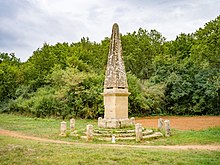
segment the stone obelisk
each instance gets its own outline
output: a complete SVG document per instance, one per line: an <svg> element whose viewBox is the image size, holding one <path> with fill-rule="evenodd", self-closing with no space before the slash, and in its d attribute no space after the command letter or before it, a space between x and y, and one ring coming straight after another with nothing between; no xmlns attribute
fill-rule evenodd
<svg viewBox="0 0 220 165"><path fill-rule="evenodd" d="M122 55L122 49L119 28L118 24L115 23L112 28L112 32L109 50L107 66L104 85L104 91L102 95L104 96L104 104L105 110L104 115L104 119L100 118L99 117L98 123L99 127L110 128L119 128L128 126L132 123L131 122L128 118L128 97L130 93L128 91L128 87L125 69L123 60Z"/></svg>

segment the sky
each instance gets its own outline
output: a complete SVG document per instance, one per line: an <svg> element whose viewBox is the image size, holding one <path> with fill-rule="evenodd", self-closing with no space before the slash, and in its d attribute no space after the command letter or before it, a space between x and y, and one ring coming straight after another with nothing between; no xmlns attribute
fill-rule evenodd
<svg viewBox="0 0 220 165"><path fill-rule="evenodd" d="M33 53L37 49L42 47L44 43L53 44L67 42L71 43L80 41L81 37L89 37L90 41L94 41L98 43L106 37L110 37L112 25L118 22L120 29L120 33L125 34L129 32L137 31L140 27L147 30L155 29L159 32L168 40L173 40L181 33L191 33L204 26L204 24L216 18L220 13L220 0L0 0L0 52L14 53L22 61L26 61Z"/></svg>

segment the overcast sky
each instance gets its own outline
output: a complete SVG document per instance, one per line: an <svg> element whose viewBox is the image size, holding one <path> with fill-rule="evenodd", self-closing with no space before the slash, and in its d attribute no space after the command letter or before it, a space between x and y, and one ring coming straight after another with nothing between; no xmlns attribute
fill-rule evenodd
<svg viewBox="0 0 220 165"><path fill-rule="evenodd" d="M203 27L205 23L216 18L220 13L220 0L0 0L0 52L15 52L16 56L22 60L20 61L26 61L36 49L42 47L43 43L55 44L58 42L68 42L70 43L79 41L83 37L89 37L91 41L99 42L106 37L110 37L112 25L116 22L118 23L122 34L129 32L137 31L140 27L148 30L155 29L160 32L168 40L173 40L180 32L187 33L195 32L199 27Z"/></svg>

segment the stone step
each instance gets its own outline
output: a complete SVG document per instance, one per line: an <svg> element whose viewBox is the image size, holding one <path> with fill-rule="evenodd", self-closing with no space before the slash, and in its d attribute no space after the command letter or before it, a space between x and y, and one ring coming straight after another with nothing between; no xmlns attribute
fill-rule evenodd
<svg viewBox="0 0 220 165"><path fill-rule="evenodd" d="M94 130L95 133L103 134L115 132L113 133L133 133L136 131L134 130L117 130L113 131L112 129L110 130Z"/></svg>
<svg viewBox="0 0 220 165"><path fill-rule="evenodd" d="M160 132L155 132L152 134L143 136L143 139L155 139L163 136L164 135ZM134 140L137 138L134 136L130 137L116 137L116 141L119 140ZM111 141L111 137L104 137L102 138L97 138L100 140Z"/></svg>
<svg viewBox="0 0 220 165"><path fill-rule="evenodd" d="M154 132L154 133L149 135L143 136L143 139L151 139L161 137L164 135L160 132Z"/></svg>
<svg viewBox="0 0 220 165"><path fill-rule="evenodd" d="M134 130L130 130L128 131L132 133L125 132L127 133L120 133L115 131L115 133L105 132L102 131L101 133L98 131L94 131L94 136L103 137L112 137L112 136L114 133L116 137L134 137L136 136ZM152 134L154 131L152 130L146 130L142 132L143 136ZM86 132L83 133L86 134Z"/></svg>
<svg viewBox="0 0 220 165"><path fill-rule="evenodd" d="M147 130L149 131L144 133L143 131L143 139L153 139L158 138L163 136L164 135L160 132L153 132L153 130ZM116 141L117 140L135 140L136 138L135 134L115 134ZM111 141L112 139L112 134L99 134L95 133L94 136L95 137L100 140ZM86 136L81 136L81 138L86 138Z"/></svg>

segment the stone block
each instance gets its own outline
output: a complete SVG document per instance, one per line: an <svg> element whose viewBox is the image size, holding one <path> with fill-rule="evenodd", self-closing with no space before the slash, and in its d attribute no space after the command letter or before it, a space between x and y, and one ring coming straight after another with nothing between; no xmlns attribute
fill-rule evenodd
<svg viewBox="0 0 220 165"><path fill-rule="evenodd" d="M88 124L86 128L87 141L92 141L93 139L93 133L94 135L93 130L93 125L89 124Z"/></svg>
<svg viewBox="0 0 220 165"><path fill-rule="evenodd" d="M139 123L135 124L136 141L138 142L141 141L143 137L142 128L142 124Z"/></svg>
<svg viewBox="0 0 220 165"><path fill-rule="evenodd" d="M135 125L135 118L133 117L131 117L130 120L131 125Z"/></svg>
<svg viewBox="0 0 220 165"><path fill-rule="evenodd" d="M171 135L170 122L169 120L165 120L164 122L165 126L165 136L169 137Z"/></svg>
<svg viewBox="0 0 220 165"><path fill-rule="evenodd" d="M115 141L116 137L115 139L116 135L114 133L112 136L112 143L115 143Z"/></svg>
<svg viewBox="0 0 220 165"><path fill-rule="evenodd" d="M158 130L162 131L163 127L163 120L164 119L160 118L158 120Z"/></svg>
<svg viewBox="0 0 220 165"><path fill-rule="evenodd" d="M75 120L76 119L72 118L70 120L70 130L72 133L75 129Z"/></svg>
<svg viewBox="0 0 220 165"><path fill-rule="evenodd" d="M60 132L61 130L60 136L66 136L66 128L67 130L66 126L66 122L64 121L61 122L61 127Z"/></svg>

